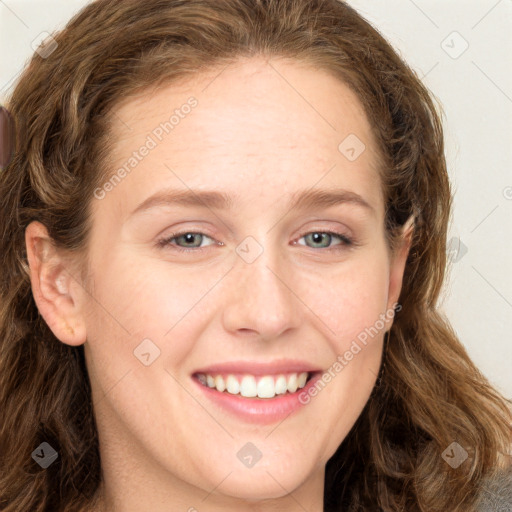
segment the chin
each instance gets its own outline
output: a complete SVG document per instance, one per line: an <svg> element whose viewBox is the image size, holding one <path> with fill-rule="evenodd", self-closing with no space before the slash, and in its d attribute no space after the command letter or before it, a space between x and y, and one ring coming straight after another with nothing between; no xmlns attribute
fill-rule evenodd
<svg viewBox="0 0 512 512"><path fill-rule="evenodd" d="M231 474L226 478L228 471L219 480L225 479L222 485L219 486L218 491L224 495L228 495L235 498L247 500L254 500L275 499L283 497L294 491L304 483L311 474L304 471L297 471L297 467L292 473L289 468L284 468L283 464L277 465L268 464L258 468L257 465L252 468L231 469ZM297 465L301 463L296 457L292 465ZM214 485L219 485L217 481Z"/></svg>

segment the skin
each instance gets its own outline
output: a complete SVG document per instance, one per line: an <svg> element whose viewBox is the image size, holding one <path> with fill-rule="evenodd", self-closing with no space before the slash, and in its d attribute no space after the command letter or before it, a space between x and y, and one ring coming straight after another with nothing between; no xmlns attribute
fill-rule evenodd
<svg viewBox="0 0 512 512"><path fill-rule="evenodd" d="M410 230L395 255L389 252L384 233L384 200L377 170L379 160L374 137L359 100L341 81L295 60L251 58L217 71L123 101L116 110L112 135L117 142L112 154L112 173L144 142L148 134L193 95L199 103L104 199L92 199L93 228L88 246L88 281L82 284L74 256L52 248L45 227L34 221L26 230L26 242L34 297L41 313L59 341L74 346L84 345L98 427L104 480L98 510L259 511L322 511L325 466L362 411L375 384L381 360L384 335L394 320L386 320L385 327L305 406L279 424L253 425L218 408L199 391L190 377L194 370L211 364L236 360L267 362L287 358L306 360L325 370L350 348L352 341L398 301L410 239ZM232 210L166 205L129 216L140 203L154 193L167 188L222 191L233 197ZM339 187L359 194L373 207L373 211L351 203L294 211L285 207L292 193L310 188L332 190ZM160 348L160 356L149 366L142 365L132 351L147 337ZM356 134L367 148L352 162L337 149L348 134ZM264 248L262 254L249 264L234 250L250 235ZM263 454L257 465L247 469L235 455L249 441ZM333 230L356 239L358 246L344 246L337 237L314 240L311 233ZM175 232L201 232L193 240L174 239L174 246L157 247L158 240ZM176 247L193 247L196 252L178 253Z"/></svg>

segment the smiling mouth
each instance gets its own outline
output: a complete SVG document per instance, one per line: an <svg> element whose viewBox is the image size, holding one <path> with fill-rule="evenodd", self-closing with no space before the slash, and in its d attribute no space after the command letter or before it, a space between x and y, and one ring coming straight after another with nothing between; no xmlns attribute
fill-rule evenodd
<svg viewBox="0 0 512 512"><path fill-rule="evenodd" d="M293 372L291 373L283 373L275 375L268 375L256 376L248 374L239 375L235 374L216 374L198 373L194 374L195 379L204 386L220 393L226 393L247 398L252 398L271 399L277 396L292 394L305 387L306 385L316 372Z"/></svg>

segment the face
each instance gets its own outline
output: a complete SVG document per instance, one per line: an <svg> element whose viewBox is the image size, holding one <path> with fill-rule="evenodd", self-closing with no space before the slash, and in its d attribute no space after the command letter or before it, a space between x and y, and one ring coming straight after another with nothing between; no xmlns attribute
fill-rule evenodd
<svg viewBox="0 0 512 512"><path fill-rule="evenodd" d="M294 61L250 59L220 70L125 101L115 112L112 136L116 141L110 166L116 177L97 190L92 203L93 227L88 248L89 276L87 292L73 281L62 286L73 298L68 309L55 307L52 311L72 324L76 335L64 334L48 312L48 323L61 340L70 344L84 343L100 439L106 486L125 487L124 499L136 502L145 492L145 504L159 496L187 507L236 508L255 499L286 500L289 492L307 508L322 497L325 466L362 411L375 384L381 359L384 333L391 327L393 307L398 300L406 253L389 254L384 231L384 205L375 140L358 98L343 84L328 74Z"/></svg>

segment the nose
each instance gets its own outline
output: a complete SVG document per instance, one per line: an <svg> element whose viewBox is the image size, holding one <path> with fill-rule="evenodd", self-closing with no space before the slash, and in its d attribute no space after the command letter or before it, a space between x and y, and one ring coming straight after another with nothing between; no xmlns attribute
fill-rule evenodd
<svg viewBox="0 0 512 512"><path fill-rule="evenodd" d="M228 286L232 288L228 293L228 298L225 304L223 315L224 328L229 332L238 336L242 335L270 341L283 335L286 331L298 328L304 316L304 307L299 298L294 292L290 267L276 253L264 249L262 253L253 263L248 263L237 256Z"/></svg>

